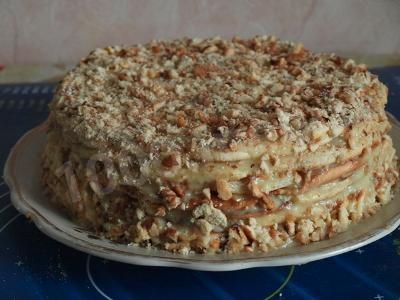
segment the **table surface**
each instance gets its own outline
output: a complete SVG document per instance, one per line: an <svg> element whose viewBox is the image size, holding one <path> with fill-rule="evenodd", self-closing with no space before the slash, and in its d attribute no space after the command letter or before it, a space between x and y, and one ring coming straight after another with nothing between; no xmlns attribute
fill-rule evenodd
<svg viewBox="0 0 400 300"><path fill-rule="evenodd" d="M193 299L365 299L385 300L390 299L400 299L400 227L384 238L367 246L345 254L299 266L260 268L228 272L206 272L169 268L135 266L106 260L85 254L63 245L45 236L29 221L11 206L7 187L0 179L0 299L151 299L155 298L172 299L188 298ZM53 95L55 84L16 84L0 85L0 122L1 130L0 167L3 166L9 150L23 133L45 120L48 114L47 104ZM388 85L390 92L387 109L399 118L400 114L400 67L386 67L373 70Z"/></svg>

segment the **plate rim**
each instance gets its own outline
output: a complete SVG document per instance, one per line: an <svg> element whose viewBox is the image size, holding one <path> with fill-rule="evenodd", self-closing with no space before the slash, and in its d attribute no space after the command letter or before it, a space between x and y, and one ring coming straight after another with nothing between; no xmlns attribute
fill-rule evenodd
<svg viewBox="0 0 400 300"><path fill-rule="evenodd" d="M40 132L46 131L48 122L46 121L25 133L12 148L8 156L4 167L3 174L4 179L10 190L10 196L13 206L21 213L33 221L36 227L47 236L67 246L82 252L111 260L137 265L148 266L173 267L196 270L209 271L230 271L258 267L267 267L286 266L296 264L304 264L309 262L334 256L348 252L371 243L393 232L400 224L400 211L390 218L385 225L363 234L355 240L346 240L340 243L317 250L314 252L304 252L296 254L281 255L261 257L249 257L237 258L230 260L207 260L205 255L199 259L194 259L189 256L184 257L181 253L176 257L156 256L149 254L134 253L130 251L121 251L92 244L68 233L59 228L29 204L21 192L20 184L15 173L15 164L22 147L26 143ZM400 128L400 122L391 114L387 112L389 119L393 125ZM162 251L166 252L166 250L151 249L155 252ZM369 217L373 219L376 215ZM302 245L301 247L307 247L307 245Z"/></svg>

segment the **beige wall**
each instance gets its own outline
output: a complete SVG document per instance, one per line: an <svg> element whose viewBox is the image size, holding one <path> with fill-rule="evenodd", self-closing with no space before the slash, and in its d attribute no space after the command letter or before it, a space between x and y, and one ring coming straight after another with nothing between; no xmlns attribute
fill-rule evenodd
<svg viewBox="0 0 400 300"><path fill-rule="evenodd" d="M258 0L250 1L208 0L198 1L192 0L138 1L84 0L0 0L0 64L46 63L73 62L94 48L111 44L128 44L148 41L155 38L172 38L184 36L199 36L203 37L217 35L228 37L235 35L248 36L258 34L273 34L285 39L299 40L315 50L334 51L370 54L400 54L400 0L350 0L346 1L322 0Z"/></svg>

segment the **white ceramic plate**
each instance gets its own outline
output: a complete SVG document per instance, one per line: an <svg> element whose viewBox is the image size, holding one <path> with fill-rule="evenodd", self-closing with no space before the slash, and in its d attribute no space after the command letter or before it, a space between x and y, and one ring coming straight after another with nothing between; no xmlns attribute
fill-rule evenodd
<svg viewBox="0 0 400 300"><path fill-rule="evenodd" d="M19 211L32 219L38 228L47 235L64 244L87 253L109 259L132 264L143 265L176 267L199 270L218 271L236 270L245 268L302 264L347 252L378 240L393 231L400 223L400 196L397 192L394 199L380 210L377 214L350 227L347 231L336 236L331 239L313 243L306 246L295 246L264 253L249 254L251 253L229 255L225 254L217 255L203 255L197 254L187 255L173 254L162 250L141 248L117 244L104 239L99 238L80 228L44 196L39 182L40 166L40 157L45 141L45 126L43 125L30 131L21 138L11 151L5 166L4 177L10 188L12 202ZM393 127L391 133L396 149L400 153L400 124L391 116Z"/></svg>

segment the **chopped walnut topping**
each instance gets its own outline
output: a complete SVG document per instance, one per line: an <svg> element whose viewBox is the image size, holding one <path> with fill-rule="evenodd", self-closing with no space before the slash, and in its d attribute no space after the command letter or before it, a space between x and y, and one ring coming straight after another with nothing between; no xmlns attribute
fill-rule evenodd
<svg viewBox="0 0 400 300"><path fill-rule="evenodd" d="M164 206L161 205L157 207L156 211L155 216L164 217L166 214L166 210Z"/></svg>
<svg viewBox="0 0 400 300"><path fill-rule="evenodd" d="M179 114L176 120L176 122L178 126L179 127L181 128L186 126L186 120L184 116L180 115Z"/></svg>
<svg viewBox="0 0 400 300"><path fill-rule="evenodd" d="M277 141L278 137L278 135L276 131L276 130L273 129L269 131L268 132L266 136L269 141L273 142Z"/></svg>
<svg viewBox="0 0 400 300"><path fill-rule="evenodd" d="M386 90L376 77L367 72L364 65L358 65L352 60L344 60L334 55L312 53L301 44L295 44L266 37L255 37L247 40L235 38L229 41L218 38L203 39L198 44L196 39L183 39L171 41L155 41L149 44L126 47L115 46L93 51L63 80L52 103L50 120L55 120L60 126L75 133L88 143L113 146L135 154L140 149L144 153L163 152L159 157L164 158L164 151L172 150L182 154L189 149L188 157L200 150L238 151L245 143L274 142L294 137L307 144L310 138L316 141L324 139L325 134L336 134L340 129L383 113L383 101L375 95L386 95ZM176 165L176 160L166 158L167 167ZM223 128L223 134L216 134L216 128ZM310 149L315 151L321 144L317 143ZM307 129L311 123L314 127Z"/></svg>
<svg viewBox="0 0 400 300"><path fill-rule="evenodd" d="M286 228L289 235L293 236L295 233L295 222L293 221L287 221L285 225L286 225Z"/></svg>
<svg viewBox="0 0 400 300"><path fill-rule="evenodd" d="M229 183L226 180L222 179L217 179L216 182L216 186L219 198L220 198L223 200L228 200L232 198L232 194Z"/></svg>
<svg viewBox="0 0 400 300"><path fill-rule="evenodd" d="M171 184L171 189L175 192L177 196L182 197L185 195L185 186L183 184L179 184L175 183L176 184Z"/></svg>
<svg viewBox="0 0 400 300"><path fill-rule="evenodd" d="M206 198L210 200L211 198L211 193L210 188L206 188L202 190L203 193Z"/></svg>
<svg viewBox="0 0 400 300"><path fill-rule="evenodd" d="M204 219L199 219L195 221L196 224L199 228L202 233L202 234L206 236L210 234L210 233L213 229L213 227L209 222Z"/></svg>
<svg viewBox="0 0 400 300"><path fill-rule="evenodd" d="M175 244L178 240L178 238L179 234L177 230L173 228L168 228L163 232L163 236L167 238L170 242L175 242Z"/></svg>
<svg viewBox="0 0 400 300"><path fill-rule="evenodd" d="M261 190L259 186L256 181L256 178L251 178L249 183L248 186L249 189L254 197L261 198L265 195L264 194Z"/></svg>
<svg viewBox="0 0 400 300"><path fill-rule="evenodd" d="M229 230L229 237L227 245L226 245L228 252L233 253L237 253L241 251L245 246L249 244L249 240L244 232L241 227L237 226L232 226Z"/></svg>
<svg viewBox="0 0 400 300"><path fill-rule="evenodd" d="M221 241L218 239L214 239L210 241L209 246L213 249L219 249L221 244Z"/></svg>
<svg viewBox="0 0 400 300"><path fill-rule="evenodd" d="M174 153L167 156L162 160L162 165L167 168L171 168L173 167L180 166L181 164L181 156L178 154Z"/></svg>
<svg viewBox="0 0 400 300"><path fill-rule="evenodd" d="M218 47L214 45L212 45L208 47L202 52L205 53L211 53L216 52L218 51Z"/></svg>
<svg viewBox="0 0 400 300"><path fill-rule="evenodd" d="M202 65L198 65L194 67L194 74L199 77L205 77L207 76L209 72L208 68Z"/></svg>
<svg viewBox="0 0 400 300"><path fill-rule="evenodd" d="M270 160L269 156L270 155L266 154L261 157L260 168L266 175L270 174L271 171Z"/></svg>
<svg viewBox="0 0 400 300"><path fill-rule="evenodd" d="M143 219L145 215L145 214L142 209L138 208L136 210L136 215L139 220Z"/></svg>
<svg viewBox="0 0 400 300"><path fill-rule="evenodd" d="M269 210L271 210L275 208L276 207L275 203L272 198L268 195L264 195L262 197L263 203L264 203L266 208Z"/></svg>
<svg viewBox="0 0 400 300"><path fill-rule="evenodd" d="M311 220L307 219L303 219L298 222L298 226L297 230L298 232L296 235L297 240L298 240L303 244L308 244L311 240L310 241L310 236L314 230L313 222Z"/></svg>
<svg viewBox="0 0 400 300"><path fill-rule="evenodd" d="M240 227L247 238L250 242L255 241L257 240L254 230L249 226L245 225L240 225Z"/></svg>
<svg viewBox="0 0 400 300"><path fill-rule="evenodd" d="M233 56L235 54L235 50L232 48L227 48L224 53L225 56Z"/></svg>
<svg viewBox="0 0 400 300"><path fill-rule="evenodd" d="M162 188L160 193L161 195L166 201L169 208L177 208L181 202L181 198L179 198L175 192L169 188L164 188L166 187Z"/></svg>
<svg viewBox="0 0 400 300"><path fill-rule="evenodd" d="M213 206L209 204L203 204L201 205L196 207L193 211L193 216L196 218L203 218L211 224L217 226L226 227L227 225L227 219L226 217L221 210L217 209Z"/></svg>

